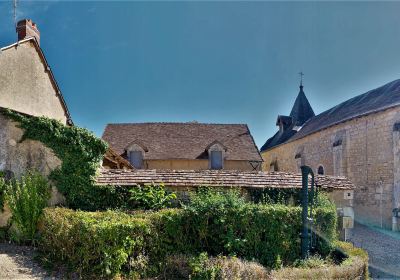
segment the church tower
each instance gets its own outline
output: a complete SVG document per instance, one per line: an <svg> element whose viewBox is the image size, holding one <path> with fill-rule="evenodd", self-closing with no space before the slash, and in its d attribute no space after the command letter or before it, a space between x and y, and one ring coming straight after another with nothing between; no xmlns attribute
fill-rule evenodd
<svg viewBox="0 0 400 280"><path fill-rule="evenodd" d="M297 133L304 124L310 119L315 116L315 114L304 92L303 88L302 73L300 73L301 77L300 86L299 85L300 90L296 99L293 106L289 116L279 115L277 118L276 124L279 128L275 135L268 139L265 144L261 147L260 151L262 152L280 144L284 143Z"/></svg>
<svg viewBox="0 0 400 280"><path fill-rule="evenodd" d="M300 88L300 90L293 106L291 111L290 116L293 120L293 124L297 127L301 127L306 121L315 116L315 114L303 90L303 85L301 80L299 88Z"/></svg>

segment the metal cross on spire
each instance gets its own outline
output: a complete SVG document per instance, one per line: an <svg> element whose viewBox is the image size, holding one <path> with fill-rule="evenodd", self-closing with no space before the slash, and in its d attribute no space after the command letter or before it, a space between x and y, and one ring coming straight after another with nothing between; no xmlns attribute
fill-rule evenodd
<svg viewBox="0 0 400 280"><path fill-rule="evenodd" d="M300 86L303 86L303 78L304 74L301 70L301 72L299 72L300 78Z"/></svg>

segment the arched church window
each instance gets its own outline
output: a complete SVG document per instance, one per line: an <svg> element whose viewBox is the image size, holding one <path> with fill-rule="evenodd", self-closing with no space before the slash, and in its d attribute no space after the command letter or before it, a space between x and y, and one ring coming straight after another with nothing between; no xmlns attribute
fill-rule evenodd
<svg viewBox="0 0 400 280"><path fill-rule="evenodd" d="M317 173L319 175L324 175L324 168L321 164L318 168Z"/></svg>

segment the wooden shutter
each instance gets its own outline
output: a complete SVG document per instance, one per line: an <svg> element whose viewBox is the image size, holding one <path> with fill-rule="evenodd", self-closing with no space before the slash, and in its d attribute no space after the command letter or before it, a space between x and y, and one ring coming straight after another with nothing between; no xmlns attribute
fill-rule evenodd
<svg viewBox="0 0 400 280"><path fill-rule="evenodd" d="M130 163L134 166L134 168L140 169L143 168L143 153L140 151L131 151L129 154L129 159Z"/></svg>
<svg viewBox="0 0 400 280"><path fill-rule="evenodd" d="M222 151L211 151L210 155L211 159L211 169L222 169L223 167Z"/></svg>

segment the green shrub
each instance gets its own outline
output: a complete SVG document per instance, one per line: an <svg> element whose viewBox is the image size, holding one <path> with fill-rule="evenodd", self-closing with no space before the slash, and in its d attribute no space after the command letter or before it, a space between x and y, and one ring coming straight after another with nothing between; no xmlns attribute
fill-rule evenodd
<svg viewBox="0 0 400 280"><path fill-rule="evenodd" d="M191 270L190 279L197 280L216 280L221 271L221 267L217 265L213 264L210 265L208 255L207 253L201 253L199 256L191 258L189 261L189 266Z"/></svg>
<svg viewBox="0 0 400 280"><path fill-rule="evenodd" d="M224 256L210 257L205 253L201 253L200 255L195 257L186 255L176 255L168 256L166 260L166 264L161 274L156 279L200 279L237 280L260 280L271 279L268 270L258 263L246 261L235 257L228 257Z"/></svg>
<svg viewBox="0 0 400 280"><path fill-rule="evenodd" d="M0 213L3 212L4 208L5 200L5 196L6 186L7 186L5 181L4 178L0 172Z"/></svg>
<svg viewBox="0 0 400 280"><path fill-rule="evenodd" d="M202 189L193 196L190 203L182 209L165 209L158 211L139 212L129 215L114 211L100 212L83 212L57 208L46 210L40 232L42 236L40 248L49 262L57 261L68 265L81 273L100 275L106 277L120 272L130 275L156 275L164 269L169 255L186 255L199 256L203 251L212 257L220 255L239 258L245 261L256 261L265 266L275 268L290 264L300 258L301 208L282 205L267 205L246 203L236 190L226 193ZM335 209L316 209L316 219L322 223L316 229L327 238L320 241L320 246L332 241L335 224L332 219L324 221L326 217L330 218L336 213ZM217 271L205 264L205 257L201 255L192 262L192 270L197 264L200 269L197 274L214 275Z"/></svg>
<svg viewBox="0 0 400 280"><path fill-rule="evenodd" d="M256 203L271 204L281 204L290 205L295 206L293 205L299 206L301 203L301 189L297 188L287 188L283 189L270 187L271 188L257 188L249 189L250 200Z"/></svg>
<svg viewBox="0 0 400 280"><path fill-rule="evenodd" d="M194 237L188 242L193 248L194 252L198 253L205 251L213 255L223 254L228 255L236 255L245 259L257 259L261 264L271 267L290 264L298 258L300 254L301 207L290 207L279 204L264 205L260 204L246 203L237 189L227 192L211 190L197 192L192 198L190 204L185 207L184 218L186 225L185 229L187 237ZM329 202L324 208L319 207L315 208L316 231L319 236L317 240L317 251L326 256L332 249L332 243L336 238L336 210L333 204Z"/></svg>
<svg viewBox="0 0 400 280"><path fill-rule="evenodd" d="M70 269L76 272L80 275L97 275L108 279L122 271L134 277L139 275L140 272L145 270L148 264L148 258L145 251L145 240L150 233L150 225L148 220L140 218L135 218L129 215L119 212L83 212L60 208L49 208L45 210L42 222L40 226L41 239L39 243L39 247L43 254L42 259L50 263L61 263L66 265Z"/></svg>
<svg viewBox="0 0 400 280"><path fill-rule="evenodd" d="M317 241L317 249L319 253L323 256L327 256L334 248L334 244L338 237L337 230L337 219L336 208L335 204L331 201L329 199L326 195L320 194L318 197L317 206L314 212L315 217L316 231L318 236Z"/></svg>
<svg viewBox="0 0 400 280"><path fill-rule="evenodd" d="M336 249L331 255L335 255L339 254L343 257L337 265L331 262L317 258L313 258L303 261L296 262L297 267L288 267L277 270L271 271L271 278L279 280L316 279L333 279L360 280L369 279L368 272L368 255L364 250L355 247L349 243L336 241L335 244Z"/></svg>
<svg viewBox="0 0 400 280"><path fill-rule="evenodd" d="M12 237L15 241L19 242L23 241L28 242L33 242L34 240L38 222L43 210L47 205L48 200L50 197L50 188L46 179L38 173L34 172L30 172L19 180L13 179L8 185L6 189L6 201L11 210L12 216L12 222L15 229L13 232Z"/></svg>
<svg viewBox="0 0 400 280"><path fill-rule="evenodd" d="M172 201L176 199L176 193L167 192L163 184L157 185L153 184L151 185L139 186L131 188L129 191L130 193L130 197L129 199L132 204L132 208L136 209L157 210L167 207L171 205Z"/></svg>

